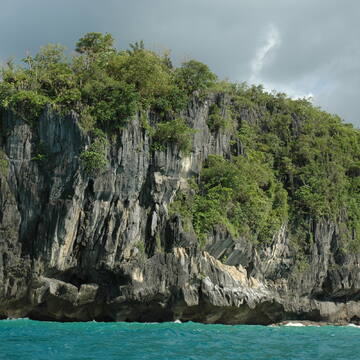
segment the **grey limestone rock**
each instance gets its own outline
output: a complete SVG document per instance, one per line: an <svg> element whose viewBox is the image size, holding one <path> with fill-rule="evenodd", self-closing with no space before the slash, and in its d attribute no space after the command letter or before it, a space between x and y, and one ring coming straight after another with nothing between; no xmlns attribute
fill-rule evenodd
<svg viewBox="0 0 360 360"><path fill-rule="evenodd" d="M108 168L96 176L88 176L81 167L80 154L90 143L89 137L81 128L75 113L63 118L48 107L35 126L31 126L13 113L3 113L1 146L9 162L9 174L0 174L0 317L29 317L34 319L68 321L106 320L113 321L198 321L208 323L229 323L267 324L292 319L335 322L360 320L360 260L358 255L343 253L339 226L327 220L314 224L309 266L303 270L296 266L296 250L289 239L287 224L283 224L279 232L266 247L259 249L246 238L234 238L222 228L210 234L205 248L201 249L191 226L186 229L179 215L169 216L169 206L178 190L186 188L188 178L198 175L209 153L231 157L231 134L225 131L212 133L207 126L208 109L214 98L201 102L193 100L184 115L194 129L192 152L186 156L180 154L176 146L168 146L165 151L152 151L150 138L141 125L140 116L135 116L108 150ZM244 121L256 122L256 113L244 110L240 115Z"/></svg>

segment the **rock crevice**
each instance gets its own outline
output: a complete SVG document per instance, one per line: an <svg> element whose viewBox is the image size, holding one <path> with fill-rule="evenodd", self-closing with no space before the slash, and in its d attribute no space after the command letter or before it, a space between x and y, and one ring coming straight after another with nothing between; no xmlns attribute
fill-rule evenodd
<svg viewBox="0 0 360 360"><path fill-rule="evenodd" d="M75 113L63 118L48 107L35 126L31 126L11 112L3 114L1 146L9 162L9 172L0 176L0 317L27 317L44 320L75 321L97 320L112 321L199 321L207 323L229 323L268 324L291 319L338 322L354 321L360 317L360 258L355 254L343 254L340 233L337 225L328 219L315 223L307 268L299 268L285 222L268 245L259 248L246 238L234 238L223 229L214 230L208 237L205 248L200 248L193 229L185 229L180 215L169 215L169 206L179 189L186 189L188 178L198 175L209 153L231 158L231 134L226 131L211 132L206 124L211 100L201 103L193 101L184 115L187 121L196 131L193 136L193 151L188 155L181 155L175 145L170 145L163 151L152 151L151 139L141 125L140 116L135 116L108 150L108 165L103 173L91 178L81 167L80 154L90 143L89 137L81 128ZM252 121L254 113L241 113L244 121Z"/></svg>

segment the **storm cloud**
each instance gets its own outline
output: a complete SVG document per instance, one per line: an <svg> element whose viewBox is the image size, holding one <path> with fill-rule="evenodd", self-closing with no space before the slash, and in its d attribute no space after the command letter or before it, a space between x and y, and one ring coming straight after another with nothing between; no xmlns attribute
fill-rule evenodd
<svg viewBox="0 0 360 360"><path fill-rule="evenodd" d="M187 59L194 58L207 63L219 77L241 82L262 83L267 90L283 91L294 97L312 96L315 104L332 113L337 113L346 121L360 127L360 20L360 2L356 0L251 0L99 0L2 0L0 11L0 59L4 60L10 56L23 57L26 51L36 52L40 46L50 42L63 44L72 50L77 39L89 31L109 32L115 37L119 48L126 48L128 43L143 40L148 47L158 51L171 48L173 61L178 64Z"/></svg>

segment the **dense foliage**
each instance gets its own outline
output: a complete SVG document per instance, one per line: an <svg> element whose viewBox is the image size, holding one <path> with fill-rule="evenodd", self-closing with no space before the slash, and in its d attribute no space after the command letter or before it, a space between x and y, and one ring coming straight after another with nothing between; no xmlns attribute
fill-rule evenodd
<svg viewBox="0 0 360 360"><path fill-rule="evenodd" d="M92 138L92 142L88 148L81 153L80 158L83 164L85 171L91 175L95 175L105 169L107 164L107 158L106 160L108 142L105 134L99 129L95 129L91 134Z"/></svg>
<svg viewBox="0 0 360 360"><path fill-rule="evenodd" d="M77 54L71 57L66 56L64 47L52 44L42 47L38 54L24 58L22 67L9 60L1 70L0 95L0 107L12 109L28 121L37 121L46 104L51 104L64 111L72 110L87 118L87 124L91 123L89 116L93 118L93 125L106 130L115 130L125 126L127 121L138 111L154 111L166 118L177 115L186 105L190 96L202 93L213 84L216 77L205 64L192 60L185 62L178 68L173 67L168 54L160 55L144 48L143 42L130 44L130 50L117 50L114 46L114 40L110 34L88 33L76 43Z"/></svg>
<svg viewBox="0 0 360 360"><path fill-rule="evenodd" d="M191 221L198 236L203 239L216 227L223 227L235 236L244 235L261 244L270 241L273 234L285 223L289 223L294 239L299 242L303 250L311 243L311 224L323 218L332 220L341 225L343 238L348 240L347 245L349 249L358 249L360 244L360 132L348 124L344 124L338 116L331 115L314 106L306 99L295 100L288 98L283 94L268 94L261 86L233 85L227 83L223 90L230 97L232 115L239 128L233 138L233 156L230 160L215 156L209 157L197 183L193 183L190 192L179 194L172 208L172 212L178 212ZM221 120L219 110L214 106L210 110L209 122L214 124L214 118Z"/></svg>
<svg viewBox="0 0 360 360"><path fill-rule="evenodd" d="M154 138L153 150L164 150L168 144L176 144L179 150L187 154L191 149L191 135L193 131L180 115L192 96L202 96L214 82L216 77L205 64L192 60L185 62L178 68L174 68L167 53L159 55L152 51L145 49L143 42L131 44L128 50L117 50L114 46L114 40L110 34L88 33L77 42L75 55L71 57L66 55L65 48L59 45L50 44L41 48L38 54L24 58L22 67L9 60L1 70L0 93L0 109L11 109L32 125L38 121L46 106L52 106L59 111L66 113L74 110L80 118L80 123L86 131L92 132L92 145L80 155L86 171L94 173L106 165L106 156L104 156L104 139L97 130L101 129L109 137L120 131L137 112L144 114L151 112L156 114L157 124L142 123L144 127Z"/></svg>
<svg viewBox="0 0 360 360"><path fill-rule="evenodd" d="M207 124L210 130L214 132L218 132L219 130L224 129L232 130L233 125L232 112L226 107L222 108L217 104L215 103L211 105L210 104L208 117L207 122Z"/></svg>
<svg viewBox="0 0 360 360"><path fill-rule="evenodd" d="M185 154L189 153L191 149L192 145L192 134L196 131L187 126L184 120L180 118L179 118L166 122L158 123L153 137L154 141L153 148L157 150L163 150L167 144L176 144L179 150Z"/></svg>
<svg viewBox="0 0 360 360"><path fill-rule="evenodd" d="M282 94L269 94L259 86L240 85L218 80L205 64L192 60L185 62L178 68L173 66L168 54L159 55L145 48L143 42L131 44L129 50L116 50L111 34L88 33L77 42L75 55L69 58L61 45L46 45L34 56L26 56L21 66L10 60L1 70L0 93L0 109L11 109L31 124L36 124L46 106L51 106L61 112L77 112L82 127L90 133L91 143L81 154L80 158L85 171L93 175L106 169L108 140L124 128L133 115L139 113L144 128L152 138L152 150L161 151L174 144L185 155L191 151L194 130L189 127L184 116L187 104L194 98L201 102L209 101L207 124L211 132L227 131L232 137L232 155L227 159L217 156L209 156L197 181L193 181L189 192L179 193L172 207L172 212L181 213L185 222L191 223L200 239L205 239L215 228L222 227L235 236L246 236L259 243L268 242L283 223L288 222L294 234L306 248L312 239L303 235L309 233L312 222L324 218L333 220L340 224L343 236L354 249L359 245L360 231L360 133L350 125L343 124L339 117L328 114L304 99L293 100ZM0 153L0 171L6 172L7 158ZM219 96L227 101L218 102L213 99Z"/></svg>

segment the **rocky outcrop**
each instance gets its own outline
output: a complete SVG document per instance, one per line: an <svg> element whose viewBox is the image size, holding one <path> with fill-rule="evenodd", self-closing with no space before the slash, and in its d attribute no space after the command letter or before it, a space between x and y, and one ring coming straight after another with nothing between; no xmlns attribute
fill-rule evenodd
<svg viewBox="0 0 360 360"><path fill-rule="evenodd" d="M335 322L344 321L358 321L360 317L360 260L358 255L344 252L341 231L338 225L326 219L313 225L313 240L309 249L310 262L302 266L296 258L296 248L291 240L286 223L266 247L258 248L246 238L234 238L222 228L211 233L204 248L200 247L191 226L185 228L179 215L169 216L169 206L177 191L187 187L187 179L198 175L208 154L217 154L231 158L231 134L220 131L212 134L207 125L209 106L215 101L223 105L225 98L211 98L202 103L192 101L184 115L188 122L196 131L193 136L193 150L189 156L181 155L175 146L168 146L165 151L152 151L150 138L141 125L140 116L133 119L108 149L108 168L96 176L89 176L82 167L79 154L91 143L89 137L80 127L76 115L61 116L48 108L34 127L13 113L2 114L1 145L8 161L8 171L0 172L0 317L29 317L35 319L69 321L101 320L108 321L172 321L176 319L215 323L238 323L267 324L292 319ZM241 115L243 121L254 121L254 113L244 111Z"/></svg>

